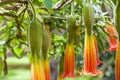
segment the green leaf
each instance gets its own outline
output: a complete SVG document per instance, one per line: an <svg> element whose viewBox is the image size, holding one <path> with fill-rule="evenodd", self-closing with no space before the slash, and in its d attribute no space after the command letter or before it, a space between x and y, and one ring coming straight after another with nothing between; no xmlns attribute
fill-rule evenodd
<svg viewBox="0 0 120 80"><path fill-rule="evenodd" d="M38 5L42 4L40 2L42 1L38 0L33 0L32 2L37 5Z"/></svg>
<svg viewBox="0 0 120 80"><path fill-rule="evenodd" d="M21 14L26 7L24 4L17 12L16 16L17 14L17 16Z"/></svg>
<svg viewBox="0 0 120 80"><path fill-rule="evenodd" d="M24 47L22 45L18 45L16 46L15 46L13 50L14 50L13 54L18 58L22 58L26 53L25 54Z"/></svg>
<svg viewBox="0 0 120 80"><path fill-rule="evenodd" d="M52 0L44 0L44 4L47 9L50 13L53 13L52 4L53 4Z"/></svg>
<svg viewBox="0 0 120 80"><path fill-rule="evenodd" d="M15 53L20 54L24 51L23 50L20 46L16 45L18 46L15 46L14 51Z"/></svg>
<svg viewBox="0 0 120 80"><path fill-rule="evenodd" d="M82 5L83 1L81 0L74 0L81 6L83 6L83 3Z"/></svg>

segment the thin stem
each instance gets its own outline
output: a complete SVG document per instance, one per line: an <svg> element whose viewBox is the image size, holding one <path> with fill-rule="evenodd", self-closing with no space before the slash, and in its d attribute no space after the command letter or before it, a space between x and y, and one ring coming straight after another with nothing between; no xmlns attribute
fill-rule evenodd
<svg viewBox="0 0 120 80"><path fill-rule="evenodd" d="M33 12L33 19L34 21L36 17L36 13L33 5L31 1L32 0L28 0L28 1L30 4L32 8Z"/></svg>

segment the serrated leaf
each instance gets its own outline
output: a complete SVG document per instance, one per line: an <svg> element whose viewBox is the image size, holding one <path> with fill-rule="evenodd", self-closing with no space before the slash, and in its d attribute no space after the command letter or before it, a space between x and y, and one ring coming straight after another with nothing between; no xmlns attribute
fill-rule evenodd
<svg viewBox="0 0 120 80"><path fill-rule="evenodd" d="M52 4L53 4L52 0L44 0L44 4L47 9L50 13L53 13Z"/></svg>

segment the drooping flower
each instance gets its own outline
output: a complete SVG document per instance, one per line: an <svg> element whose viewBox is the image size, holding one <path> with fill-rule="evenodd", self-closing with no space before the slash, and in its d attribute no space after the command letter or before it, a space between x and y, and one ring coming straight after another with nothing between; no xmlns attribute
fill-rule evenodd
<svg viewBox="0 0 120 80"><path fill-rule="evenodd" d="M45 80L51 80L51 76L50 69L49 61L50 60L47 59L43 60L44 71L45 75Z"/></svg>
<svg viewBox="0 0 120 80"><path fill-rule="evenodd" d="M37 55L33 55L35 56L32 56L31 61L31 78L32 76L31 80L45 80L45 78L43 66L41 61L40 58L37 57Z"/></svg>
<svg viewBox="0 0 120 80"><path fill-rule="evenodd" d="M48 56L48 50L51 44L51 35L49 30L46 24L43 28L43 38L42 51L42 61L44 69L45 76L45 80L51 80L51 76L50 67Z"/></svg>
<svg viewBox="0 0 120 80"><path fill-rule="evenodd" d="M99 65L103 63L99 58L98 49L97 41L95 35L94 37L94 41L96 53L97 63L97 65Z"/></svg>
<svg viewBox="0 0 120 80"><path fill-rule="evenodd" d="M106 28L108 33L111 35L108 37L109 44L110 46L108 50L106 51L110 52L117 49L117 43L118 45L117 40L114 36L117 36L117 31L116 30L112 25L108 24L107 24Z"/></svg>
<svg viewBox="0 0 120 80"><path fill-rule="evenodd" d="M74 71L75 67L75 57L74 48L73 44L69 44L69 42L66 46L66 51L64 59L64 72L61 76L62 78L69 77L76 77L76 75Z"/></svg>
<svg viewBox="0 0 120 80"><path fill-rule="evenodd" d="M116 80L120 80L120 42L119 40L117 49L116 54Z"/></svg>
<svg viewBox="0 0 120 80"><path fill-rule="evenodd" d="M94 76L96 76L102 72L98 70L97 67L97 60L96 49L95 51L96 47L95 49L94 36L92 34L88 34L86 31L85 36L85 42L84 46L85 44L84 49L84 67L83 74L86 74L84 75L89 74L90 74Z"/></svg>

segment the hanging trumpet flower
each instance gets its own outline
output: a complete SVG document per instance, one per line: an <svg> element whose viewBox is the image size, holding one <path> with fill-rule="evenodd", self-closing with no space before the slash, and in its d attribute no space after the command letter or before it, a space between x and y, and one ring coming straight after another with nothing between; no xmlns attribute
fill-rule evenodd
<svg viewBox="0 0 120 80"><path fill-rule="evenodd" d="M94 40L94 36L91 34L90 36L86 31L85 36L85 42L84 46L85 44L84 49L84 69L83 74L90 74L94 76L95 76L101 73L102 72L98 70L97 67L98 61L97 63L98 59L97 61L98 54L97 56L96 51Z"/></svg>
<svg viewBox="0 0 120 80"><path fill-rule="evenodd" d="M106 28L108 33L111 35L108 37L109 44L110 46L108 50L106 51L110 52L117 49L117 39L113 36L117 36L117 31L116 30L112 25L108 24L107 24Z"/></svg>
<svg viewBox="0 0 120 80"><path fill-rule="evenodd" d="M84 7L83 11L84 15L84 21L86 28L85 35L84 50L84 67L83 74L90 74L94 76L95 76L101 73L102 72L97 69L98 59L98 54L96 48L97 48L96 45L96 41L92 33L92 30L94 22L94 8L93 10L92 5L87 3Z"/></svg>
<svg viewBox="0 0 120 80"><path fill-rule="evenodd" d="M44 69L45 76L45 80L51 80L50 66L49 64L48 55L48 49L51 43L51 41L50 32L47 25L45 25L43 31L43 39L42 52L43 53L42 56L42 61Z"/></svg>
<svg viewBox="0 0 120 80"><path fill-rule="evenodd" d="M69 42L66 46L66 49L64 61L64 71L63 75L60 76L64 78L65 77L76 77L76 75L74 71L75 67L75 56L73 44L71 42L69 45Z"/></svg>
<svg viewBox="0 0 120 80"><path fill-rule="evenodd" d="M97 61L97 65L99 65L103 63L99 58L98 49L97 41L95 35L94 37L94 41L96 53Z"/></svg>
<svg viewBox="0 0 120 80"><path fill-rule="evenodd" d="M30 23L30 25L28 29L28 33L29 43L31 50L31 54L32 52L31 57L31 68L32 80L45 80L45 77L43 73L44 73L43 66L41 62L41 58L42 52L41 54L42 50L42 45L43 39L42 41L43 37L42 26L39 22L40 21L34 20Z"/></svg>
<svg viewBox="0 0 120 80"><path fill-rule="evenodd" d="M68 34L68 42L67 42L65 54L64 59L64 72L61 76L62 78L69 77L76 77L75 70L75 57L74 46L75 40L77 43L76 38L80 38L76 36L80 35L78 34L79 30L79 27L76 27L75 24L75 19L73 15L71 15L67 18L68 20L67 24Z"/></svg>
<svg viewBox="0 0 120 80"><path fill-rule="evenodd" d="M29 0L28 0L32 7L34 14L33 15L33 19L30 24L28 28L28 36L29 44L31 52L31 59L30 57L31 65L31 76L32 76L31 80L47 80L45 78L44 69L42 63L42 58L41 60L42 55L42 51L43 39L43 26L39 20L38 22L38 19L36 17L34 8L31 1Z"/></svg>
<svg viewBox="0 0 120 80"><path fill-rule="evenodd" d="M120 1L117 0L116 3L117 1L115 8L115 14L114 12L115 16L115 25L118 35L118 45L116 53L116 58L115 67L116 69L115 70L116 76L116 80L120 80Z"/></svg>

